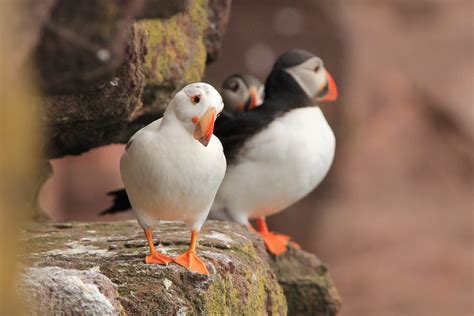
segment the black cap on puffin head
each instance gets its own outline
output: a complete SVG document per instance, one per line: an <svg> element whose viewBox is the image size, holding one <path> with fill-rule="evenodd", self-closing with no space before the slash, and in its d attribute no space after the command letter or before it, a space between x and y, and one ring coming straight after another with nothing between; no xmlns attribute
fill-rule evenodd
<svg viewBox="0 0 474 316"><path fill-rule="evenodd" d="M300 99L304 101L328 102L335 101L338 96L337 88L332 77L324 67L323 61L318 57L311 53L303 50L295 49L284 53L278 58L273 67L272 71L268 77L265 86L266 94L268 98L284 95L296 99Z"/></svg>
<svg viewBox="0 0 474 316"><path fill-rule="evenodd" d="M288 68L296 66L303 63L309 59L316 57L315 55L307 51L299 49L295 49L286 52L279 56L279 57L274 64L273 69Z"/></svg>
<svg viewBox="0 0 474 316"><path fill-rule="evenodd" d="M223 88L221 93L224 101L225 111L229 113L233 114L254 109L263 103L264 93L264 86L262 82L253 76L246 74L235 74L228 77L223 83Z"/></svg>

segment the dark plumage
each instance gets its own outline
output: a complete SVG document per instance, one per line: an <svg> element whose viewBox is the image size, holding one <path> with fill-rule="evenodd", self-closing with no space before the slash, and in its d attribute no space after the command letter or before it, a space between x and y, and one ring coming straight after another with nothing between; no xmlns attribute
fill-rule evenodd
<svg viewBox="0 0 474 316"><path fill-rule="evenodd" d="M251 137L266 128L276 117L280 116L293 109L300 107L313 106L312 101L293 78L288 73L284 71L282 67L290 67L303 62L309 58L315 56L304 51L300 54L295 54L293 50L284 54L278 59L266 81L265 86L265 99L263 104L257 108L251 111L239 113L230 118L226 118L225 122L221 122L215 126L214 134L219 138L223 146L228 165L232 164L241 146ZM306 58L301 58L302 54Z"/></svg>
<svg viewBox="0 0 474 316"><path fill-rule="evenodd" d="M226 174L216 196L209 216L219 219L230 220L250 227L249 219L257 219L258 227L257 231L264 241L269 252L277 256L287 251L290 237L269 231L264 218L280 212L310 193L324 178L331 167L335 150L335 136L317 103L335 101L338 95L337 88L333 79L320 58L306 51L294 50L283 54L279 57L265 83L265 98L262 106L252 111L238 114L232 119L214 130L215 135L219 138L223 146L227 162Z"/></svg>
<svg viewBox="0 0 474 316"><path fill-rule="evenodd" d="M113 202L112 206L105 210L100 213L100 215L110 215L122 212L131 208L131 205L125 189L118 189L120 190L111 191L107 193L107 196L109 196L113 197Z"/></svg>

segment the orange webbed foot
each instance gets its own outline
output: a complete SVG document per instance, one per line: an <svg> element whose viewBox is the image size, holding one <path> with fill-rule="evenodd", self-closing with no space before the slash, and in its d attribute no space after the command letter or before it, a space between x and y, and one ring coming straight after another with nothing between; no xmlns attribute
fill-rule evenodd
<svg viewBox="0 0 474 316"><path fill-rule="evenodd" d="M268 251L276 256L278 256L286 252L287 250L287 246L289 242L289 237L284 235L272 233L273 232L259 232L259 234L263 239L265 244Z"/></svg>
<svg viewBox="0 0 474 316"><path fill-rule="evenodd" d="M287 244L292 246L292 247L297 249L301 249L301 247L297 242L291 241L291 237L287 235L277 233L273 232L273 234L280 236L280 238L285 239L287 240Z"/></svg>
<svg viewBox="0 0 474 316"><path fill-rule="evenodd" d="M170 263L174 261L171 257L165 255L158 252L154 252L149 255L145 257L145 263L150 264L168 265Z"/></svg>
<svg viewBox="0 0 474 316"><path fill-rule="evenodd" d="M268 251L269 252L276 256L278 256L284 253L288 250L288 245L292 245L295 249L301 249L300 245L296 243L291 241L289 236L272 232L269 231L266 222L265 217L257 218L258 233L263 239L265 244ZM249 229L253 228L249 224Z"/></svg>
<svg viewBox="0 0 474 316"><path fill-rule="evenodd" d="M195 252L191 251L187 251L187 252L180 256L175 259L174 258L174 262L188 269L189 271L206 275L209 275L209 272L203 261L197 256Z"/></svg>

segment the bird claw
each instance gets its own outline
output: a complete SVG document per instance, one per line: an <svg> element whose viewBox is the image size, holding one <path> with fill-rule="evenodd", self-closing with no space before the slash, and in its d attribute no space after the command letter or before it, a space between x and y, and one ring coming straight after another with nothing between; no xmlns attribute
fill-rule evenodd
<svg viewBox="0 0 474 316"><path fill-rule="evenodd" d="M293 248L297 249L301 249L301 247L297 242L291 241L291 237L287 235L276 233L272 233L279 236L281 236L281 238L285 238L289 241L287 241L287 245L291 245Z"/></svg>
<svg viewBox="0 0 474 316"><path fill-rule="evenodd" d="M290 237L282 234L279 234L271 232L259 232L259 234L262 238L263 239L265 244L268 251L269 252L276 256L278 256L286 252L288 244L291 243L292 245L295 244L299 247L296 243L290 242Z"/></svg>
<svg viewBox="0 0 474 316"><path fill-rule="evenodd" d="M174 258L174 262L188 269L189 271L206 275L209 275L209 270L208 272L207 268L203 262L195 253L196 252L188 251L187 252L180 256L175 259Z"/></svg>
<svg viewBox="0 0 474 316"><path fill-rule="evenodd" d="M145 257L145 263L150 264L168 265L169 263L173 262L173 259L170 257L160 253L156 252L155 252Z"/></svg>

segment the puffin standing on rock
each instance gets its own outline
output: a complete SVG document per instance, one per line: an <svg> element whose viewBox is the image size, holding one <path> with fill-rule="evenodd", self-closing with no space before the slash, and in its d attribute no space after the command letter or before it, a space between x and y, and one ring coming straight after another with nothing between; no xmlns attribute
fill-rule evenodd
<svg viewBox="0 0 474 316"><path fill-rule="evenodd" d="M226 120L231 118L241 112L251 110L261 105L263 101L264 93L264 85L256 78L248 74L235 74L228 77L224 80L221 93L224 101L224 108L221 116L215 126L225 124ZM125 189L122 188L108 193L108 195L113 197L113 204L107 209L101 212L100 215L109 215L124 212L131 209L131 205Z"/></svg>
<svg viewBox="0 0 474 316"><path fill-rule="evenodd" d="M205 264L196 256L196 245L199 232L207 217L217 191L223 179L226 168L226 161L220 141L213 134L214 123L223 108L223 102L219 93L210 85L203 83L196 83L187 86L175 95L168 106L162 118L152 123L135 133L128 143L120 162L121 176L132 207L145 234L150 250L150 255L145 258L145 263L166 265L174 261L194 272L209 274ZM190 249L175 260L158 252L153 245L152 228L160 220L181 220L192 231Z"/></svg>
<svg viewBox="0 0 474 316"><path fill-rule="evenodd" d="M211 211L211 216L231 219L250 228L249 219L257 219L258 232L264 240L268 251L276 255L285 253L290 237L268 231L265 217L277 213L290 206L310 193L323 179L329 170L333 160L335 148L335 137L322 112L315 102L334 102L338 96L337 88L332 77L326 70L321 59L307 51L299 50L292 50L279 57L266 81L264 103L253 111L243 112L215 128L215 134L222 142L228 165L226 174Z"/></svg>

